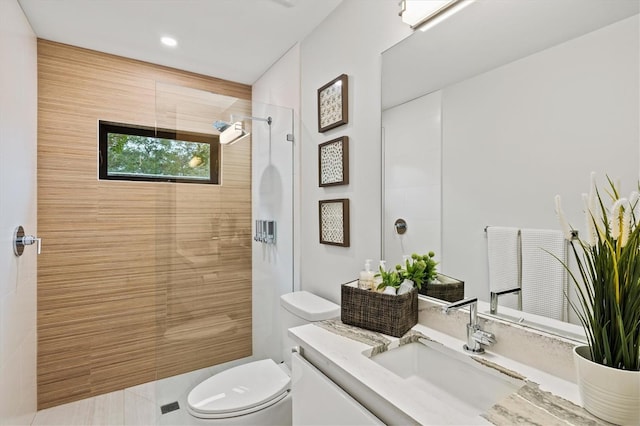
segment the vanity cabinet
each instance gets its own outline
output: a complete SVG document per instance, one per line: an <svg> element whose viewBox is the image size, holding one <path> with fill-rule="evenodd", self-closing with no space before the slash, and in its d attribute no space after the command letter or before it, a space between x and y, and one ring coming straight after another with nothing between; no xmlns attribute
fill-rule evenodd
<svg viewBox="0 0 640 426"><path fill-rule="evenodd" d="M293 412L292 417L294 425L384 425L381 421L330 379L298 353L293 353L292 358L292 398Z"/></svg>

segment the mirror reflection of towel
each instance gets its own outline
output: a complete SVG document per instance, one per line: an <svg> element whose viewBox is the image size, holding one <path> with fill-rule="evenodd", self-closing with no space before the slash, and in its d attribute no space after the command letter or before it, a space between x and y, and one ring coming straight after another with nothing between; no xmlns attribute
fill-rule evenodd
<svg viewBox="0 0 640 426"><path fill-rule="evenodd" d="M564 294L567 282L565 269L561 262L549 254L552 253L565 263L567 262L567 246L562 232L554 230L534 229L521 229L522 257L522 310L528 312L560 320L566 320L567 304Z"/></svg>
<svg viewBox="0 0 640 426"><path fill-rule="evenodd" d="M518 287L520 283L519 275L520 255L519 232L518 228L511 227L487 226L489 274L490 291L495 291ZM499 305L515 309L520 309L519 302L521 297L517 294L506 294L499 297Z"/></svg>

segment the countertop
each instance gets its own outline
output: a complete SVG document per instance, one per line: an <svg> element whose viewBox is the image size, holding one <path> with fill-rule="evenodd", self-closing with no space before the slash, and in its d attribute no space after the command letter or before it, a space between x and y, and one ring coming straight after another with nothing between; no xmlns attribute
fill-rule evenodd
<svg viewBox="0 0 640 426"><path fill-rule="evenodd" d="M594 417L580 407L577 385L487 350L483 355L469 355L462 348L464 342L418 323L401 338L397 338L343 324L338 320L328 320L289 329L289 335L302 347L303 355L348 392L358 393L363 404L384 421L391 423L446 424L486 424L507 425L520 424L569 425L607 425L603 421ZM407 384L399 377L367 357L416 340L422 337L443 345L449 349L471 357L476 361L509 376L523 381L524 386L499 402L480 415L471 419L460 413L447 401L432 393L428 393L418 388L407 389ZM534 352L533 357L545 355Z"/></svg>

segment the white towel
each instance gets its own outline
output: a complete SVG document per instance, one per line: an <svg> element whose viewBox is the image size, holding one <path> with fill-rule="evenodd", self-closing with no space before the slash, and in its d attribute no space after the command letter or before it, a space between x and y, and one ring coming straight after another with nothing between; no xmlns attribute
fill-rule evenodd
<svg viewBox="0 0 640 426"><path fill-rule="evenodd" d="M489 281L490 291L502 290L520 286L519 268L520 260L519 228L507 227L489 226L487 229L488 259L489 265ZM506 294L499 297L499 305L520 310L520 294Z"/></svg>
<svg viewBox="0 0 640 426"><path fill-rule="evenodd" d="M567 255L567 246L562 232L554 230L532 229L521 229L522 257L522 311L560 320L567 320L567 303L564 295L567 281L565 268L551 253L558 257L562 262L566 263Z"/></svg>

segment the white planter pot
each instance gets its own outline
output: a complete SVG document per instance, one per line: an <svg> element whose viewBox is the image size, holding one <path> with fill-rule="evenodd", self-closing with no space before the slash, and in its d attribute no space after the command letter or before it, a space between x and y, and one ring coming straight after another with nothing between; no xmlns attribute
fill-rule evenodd
<svg viewBox="0 0 640 426"><path fill-rule="evenodd" d="M590 351L588 346L578 346L573 349L579 390L583 407L592 414L606 421L621 425L640 425L640 372L616 369L593 362L590 358Z"/></svg>

